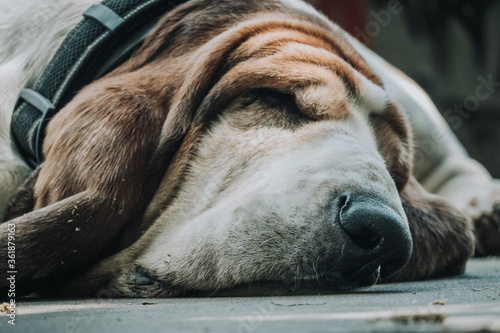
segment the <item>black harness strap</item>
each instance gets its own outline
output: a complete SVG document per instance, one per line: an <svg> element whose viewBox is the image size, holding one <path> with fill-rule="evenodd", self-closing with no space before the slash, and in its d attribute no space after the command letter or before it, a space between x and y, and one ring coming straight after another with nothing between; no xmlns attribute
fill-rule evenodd
<svg viewBox="0 0 500 333"><path fill-rule="evenodd" d="M83 14L84 18L68 35L40 78L32 89L24 89L21 93L12 116L11 129L12 136L27 163L32 167L36 167L43 162L42 145L45 134L45 129L48 122L64 105L68 103L81 88L109 72L128 58L155 26L161 17L176 6L187 1L151 0L105 0L101 4L92 6Z"/></svg>

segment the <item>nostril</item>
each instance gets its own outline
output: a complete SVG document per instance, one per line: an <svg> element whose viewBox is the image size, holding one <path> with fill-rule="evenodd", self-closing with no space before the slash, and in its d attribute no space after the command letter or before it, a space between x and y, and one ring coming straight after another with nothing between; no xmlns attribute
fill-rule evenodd
<svg viewBox="0 0 500 333"><path fill-rule="evenodd" d="M391 276L399 270L407 262L401 262L401 260L397 258L393 259L387 258L385 262L382 263L381 268L381 276L382 278L386 278Z"/></svg>
<svg viewBox="0 0 500 333"><path fill-rule="evenodd" d="M344 209L347 209L348 207L348 202L349 196L346 194L344 194L339 196L338 201L339 212Z"/></svg>

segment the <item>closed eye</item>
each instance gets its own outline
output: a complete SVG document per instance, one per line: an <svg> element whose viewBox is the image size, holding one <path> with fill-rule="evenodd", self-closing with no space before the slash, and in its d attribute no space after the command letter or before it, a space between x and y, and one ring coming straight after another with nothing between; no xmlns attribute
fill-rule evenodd
<svg viewBox="0 0 500 333"><path fill-rule="evenodd" d="M259 89L254 91L254 96L259 100L267 105L271 108L280 110L287 113L287 115L294 117L304 117L303 113L300 110L297 105L294 95L285 93L277 90L269 89Z"/></svg>
<svg viewBox="0 0 500 333"><path fill-rule="evenodd" d="M383 119L382 115L381 115L377 113L371 113L373 112L369 113L368 118L370 121L371 122L375 122L381 120L379 119Z"/></svg>

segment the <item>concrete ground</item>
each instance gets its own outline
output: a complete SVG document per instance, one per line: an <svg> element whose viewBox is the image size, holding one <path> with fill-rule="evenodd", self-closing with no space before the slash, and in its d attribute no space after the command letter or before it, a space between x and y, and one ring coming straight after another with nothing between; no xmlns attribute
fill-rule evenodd
<svg viewBox="0 0 500 333"><path fill-rule="evenodd" d="M350 293L308 296L238 297L179 298L171 299L113 299L61 300L17 299L16 326L9 325L9 317L4 314L0 315L0 332L66 332L116 332L120 333L133 332L278 332L435 332L500 332L500 258L471 259L464 275L452 278L406 283L383 284Z"/></svg>

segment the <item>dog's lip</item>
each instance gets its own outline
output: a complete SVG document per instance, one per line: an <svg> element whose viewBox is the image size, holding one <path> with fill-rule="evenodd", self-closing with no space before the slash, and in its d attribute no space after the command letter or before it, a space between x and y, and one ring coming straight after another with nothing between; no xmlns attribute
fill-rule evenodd
<svg viewBox="0 0 500 333"><path fill-rule="evenodd" d="M382 276L381 271L382 273L382 268L380 264L376 263L369 263L364 265L355 271L343 274L342 277L356 285L356 287L370 286L376 284L381 280Z"/></svg>
<svg viewBox="0 0 500 333"><path fill-rule="evenodd" d="M377 276L377 280L372 283L373 284L377 282L382 279L385 279L390 277L400 270L399 266L395 269L394 262L394 252L389 252L384 255L379 257L373 258L369 261L360 267L356 268L346 269L342 275L342 277L348 280L352 281L356 281L357 279L361 281L368 279L363 277L368 277Z"/></svg>

